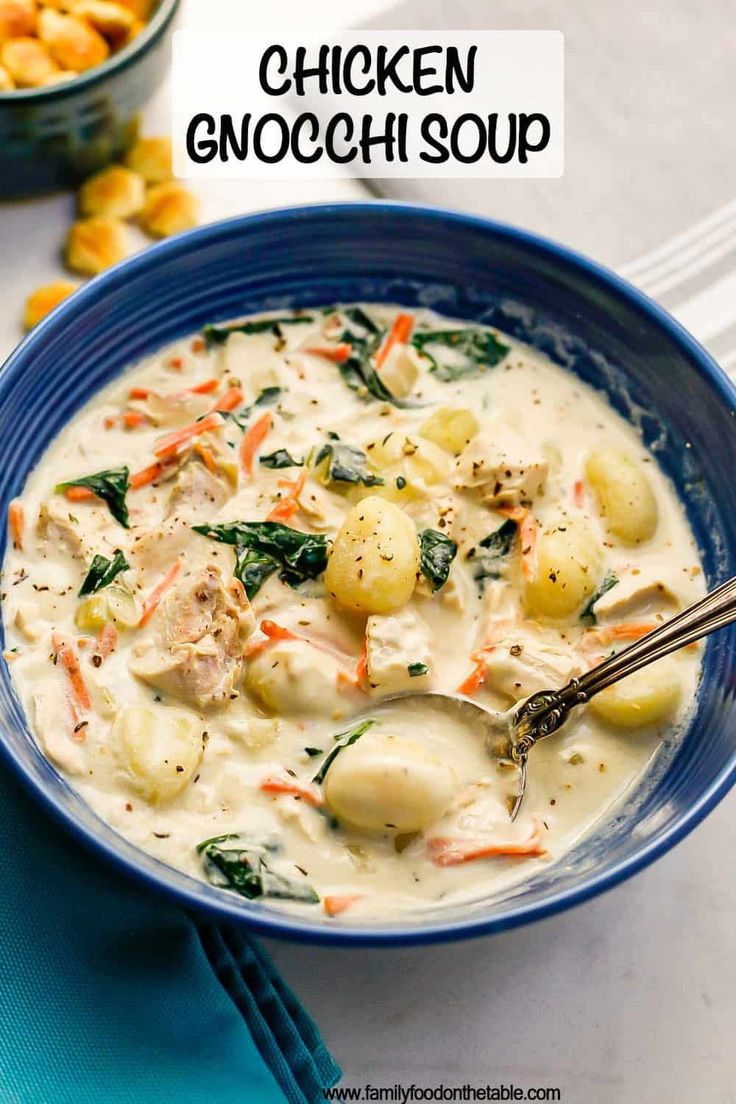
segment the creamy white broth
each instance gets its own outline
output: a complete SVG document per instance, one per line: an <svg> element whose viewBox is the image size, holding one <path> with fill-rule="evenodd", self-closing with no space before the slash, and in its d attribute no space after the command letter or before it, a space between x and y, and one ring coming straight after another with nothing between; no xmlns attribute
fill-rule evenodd
<svg viewBox="0 0 736 1104"><path fill-rule="evenodd" d="M264 905L338 914L346 922L494 894L558 858L611 811L647 768L664 738L677 733L693 700L701 663L695 647L659 664L660 674L597 710L589 706L534 752L523 815L511 826L506 801L512 782L487 753L480 735L433 701L375 711L372 726L336 755L319 785L313 782L339 734L389 692L466 688L485 704L504 709L537 689L562 683L626 643L628 633L667 617L704 593L698 554L676 495L635 432L591 389L538 354L500 334L485 358L467 360L456 345L420 340L425 331L468 328L425 311L413 312L413 346L398 340L372 383L415 405L400 407L347 385L340 363L351 327L335 312L316 312L256 334L234 333L220 342L191 337L144 361L93 398L49 448L22 492L21 547L9 547L2 573L6 658L38 744L105 821L148 852L196 876L225 880L196 848L204 840L235 833L219 846L266 870ZM261 521L288 496L281 525L316 536L332 566L292 587L274 570L249 601L234 575L235 549L191 528ZM56 484L126 465L131 473L148 472L166 436L208 415L225 397L233 412L207 433L190 437L151 482L126 492L130 528L123 528L100 498L71 501ZM376 532L400 511L405 527L377 560L384 577L348 609L332 541L357 503L357 519L377 510ZM403 552L428 528L458 545L447 579L438 589L421 571L388 611ZM95 554L111 562L120 549L130 567L90 597L77 596ZM544 559L549 533L581 535L571 574ZM326 443L343 464L357 464L368 486L328 478L329 456L315 463ZM590 460L616 449L627 463L611 492ZM249 466L241 451L245 432L269 412L272 421ZM625 489L623 528L641 514L644 539L616 534L616 487ZM447 423L426 425L440 407L471 412L448 437ZM391 331L399 308L364 307L381 331ZM496 560L479 542L506 525ZM581 621L581 615L608 576L618 579ZM171 584L143 627L148 601L167 580ZM582 600L560 615L568 588ZM89 701L79 700L75 660ZM368 629L368 664L358 665Z"/></svg>

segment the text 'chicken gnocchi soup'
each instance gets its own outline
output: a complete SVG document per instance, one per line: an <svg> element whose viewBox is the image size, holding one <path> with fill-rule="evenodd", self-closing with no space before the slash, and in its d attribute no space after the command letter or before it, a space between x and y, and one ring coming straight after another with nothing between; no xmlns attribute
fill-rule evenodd
<svg viewBox="0 0 736 1104"><path fill-rule="evenodd" d="M591 389L535 352L494 330L395 307L365 305L285 313L210 327L143 362L95 396L49 448L9 511L9 547L2 573L7 662L38 744L102 818L134 843L171 865L249 899L344 920L372 919L495 895L563 855L621 800L682 722L698 684L699 649L688 648L604 692L535 751L522 814L510 822L508 770L486 750L482 732L432 696L380 705L383 699L407 691L460 692L499 710L584 672L702 595L705 589L697 551L676 495L635 432Z"/></svg>

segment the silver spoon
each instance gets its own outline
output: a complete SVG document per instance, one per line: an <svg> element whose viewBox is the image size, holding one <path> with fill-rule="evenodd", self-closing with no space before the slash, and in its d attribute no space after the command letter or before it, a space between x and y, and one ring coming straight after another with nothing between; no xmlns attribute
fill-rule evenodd
<svg viewBox="0 0 736 1104"><path fill-rule="evenodd" d="M515 765L519 773L519 785L510 812L512 822L518 814L526 789L528 756L539 741L555 732L563 725L573 708L587 703L597 693L653 662L711 633L736 621L736 578L732 578L671 619L581 676L572 678L562 689L540 691L505 712L492 711L467 696L430 691L410 691L384 698L379 705L414 699L438 698L482 726L488 751L502 762Z"/></svg>

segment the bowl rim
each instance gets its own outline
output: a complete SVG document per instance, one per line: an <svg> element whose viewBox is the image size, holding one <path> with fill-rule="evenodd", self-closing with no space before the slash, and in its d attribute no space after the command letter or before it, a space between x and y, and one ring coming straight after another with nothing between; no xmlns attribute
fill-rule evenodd
<svg viewBox="0 0 736 1104"><path fill-rule="evenodd" d="M295 913L264 910L241 898L204 898L199 891L199 881L161 862L162 871L172 870L185 884L172 884L154 871L143 869L64 807L56 795L35 780L26 764L4 740L0 740L0 754L27 790L79 841L134 879L188 909L213 919L237 924L259 934L306 943L347 946L393 946L424 945L487 935L536 921L579 904L619 884L671 849L698 825L736 783L736 749L716 777L684 813L662 836L644 845L604 873L585 876L579 885L556 892L533 904L515 905L512 898L508 908L500 914L463 919L397 922L387 924L330 926ZM0 368L0 386L9 374L19 373L66 314L80 314L100 296L161 261L174 259L205 243L210 245L253 227L346 215L367 219L394 211L450 226L464 225L544 253L551 260L577 269L645 316L681 347L696 371L705 376L717 398L736 413L736 386L695 338L667 311L610 269L570 248L538 234L498 221L437 206L389 201L344 202L288 206L242 215L203 226L156 244L95 277L58 306L22 340Z"/></svg>
<svg viewBox="0 0 736 1104"><path fill-rule="evenodd" d="M181 0L159 0L157 8L141 32L129 43L121 49L109 55L106 60L66 81L46 86L14 89L0 92L0 110L4 106L21 105L26 106L59 99L87 90L134 63L138 56L160 39L168 28L180 5Z"/></svg>

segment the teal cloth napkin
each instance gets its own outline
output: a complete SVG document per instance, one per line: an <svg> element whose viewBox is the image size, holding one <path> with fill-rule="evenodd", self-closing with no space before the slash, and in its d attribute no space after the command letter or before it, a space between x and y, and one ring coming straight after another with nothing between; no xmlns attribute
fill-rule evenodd
<svg viewBox="0 0 736 1104"><path fill-rule="evenodd" d="M0 1104L256 1104L316 1104L340 1074L316 1028L257 944L235 928L196 919L110 869L76 843L7 778L4 765L0 777Z"/></svg>

